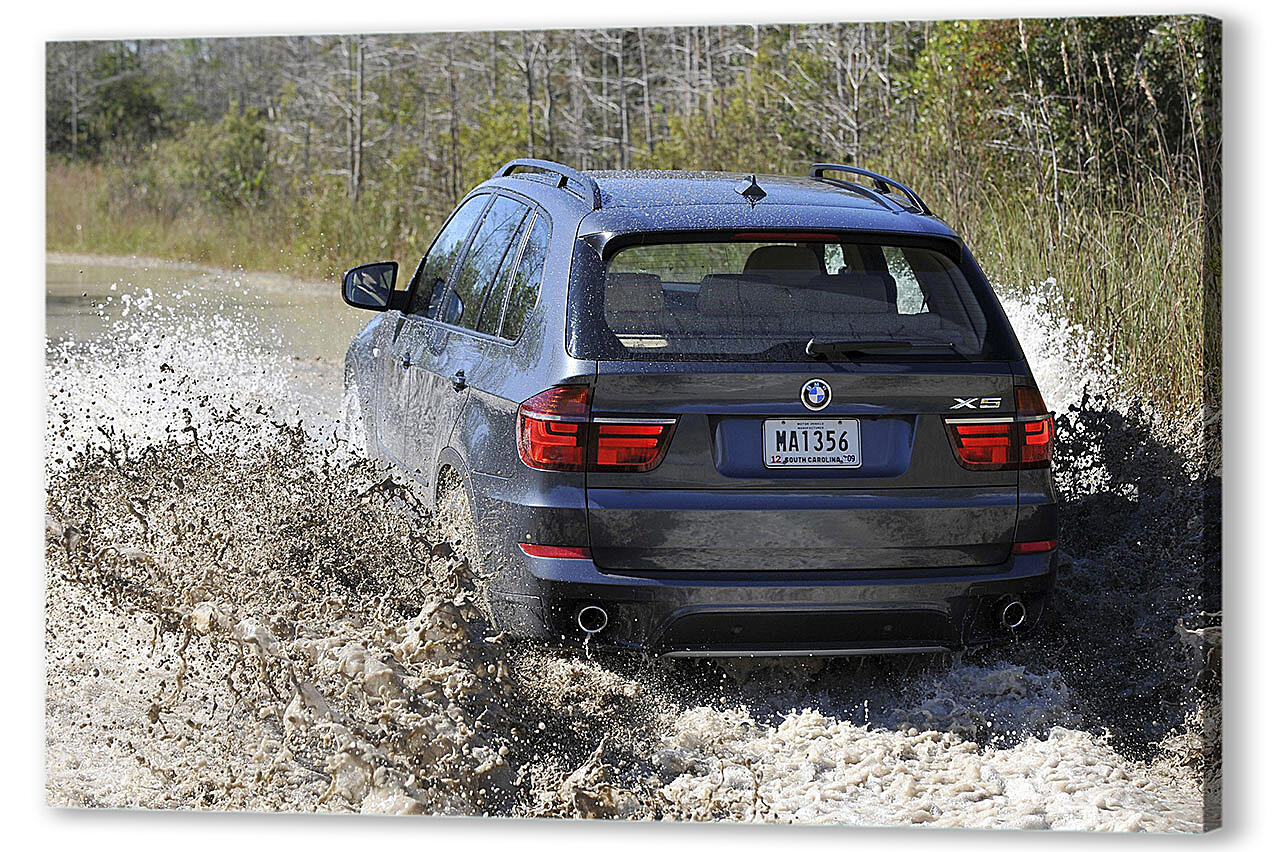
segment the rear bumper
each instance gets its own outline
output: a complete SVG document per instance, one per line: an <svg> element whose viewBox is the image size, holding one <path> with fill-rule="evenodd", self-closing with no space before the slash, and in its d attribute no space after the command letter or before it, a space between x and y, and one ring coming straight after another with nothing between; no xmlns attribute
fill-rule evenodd
<svg viewBox="0 0 1280 852"><path fill-rule="evenodd" d="M1052 589L1057 566L1057 552L1011 557L1004 563L980 568L831 571L773 571L627 574L605 573L589 560L565 560L522 556L518 583L493 597L500 618L513 632L544 641L580 644L587 636L576 624L576 613L585 605L599 606L608 613L608 625L591 639L591 643L676 656L834 655L905 653L950 650L990 643L1011 635L1000 625L998 612L1009 599L1022 602L1028 615L1018 633L1033 629L1041 618Z"/></svg>
<svg viewBox="0 0 1280 852"><path fill-rule="evenodd" d="M575 622L578 611L589 604L605 609L607 626L591 638L592 647L611 646L667 655L836 655L905 653L979 646L1011 636L1000 624L997 607L1014 598L1024 605L1027 619L1018 632L1033 630L1041 619L1053 587L1058 563L1057 552L1012 556L1006 551L981 565L946 563L948 553L937 550L911 567L878 567L872 559L852 567L803 567L787 560L791 547L770 547L743 564L752 570L665 570L629 564L602 567L591 560L530 557L517 542L597 546L588 533L588 508L580 479L529 477L503 480L473 472L469 480L477 511L482 546L488 549L489 598L500 628L537 641L580 646L587 636ZM1025 477L1019 489L1016 528L1005 532L1011 538L1034 540L1057 538L1056 502L1046 472L1044 484ZM938 506L929 506L898 524L905 539L914 525L935 516ZM753 540L749 526L734 531L740 542ZM660 519L645 519L644 529L663 528Z"/></svg>

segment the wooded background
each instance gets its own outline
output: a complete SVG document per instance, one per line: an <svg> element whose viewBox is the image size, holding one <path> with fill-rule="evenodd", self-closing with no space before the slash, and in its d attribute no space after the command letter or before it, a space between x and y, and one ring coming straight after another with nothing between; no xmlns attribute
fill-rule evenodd
<svg viewBox="0 0 1280 852"><path fill-rule="evenodd" d="M1130 378L1135 389L1168 408L1216 402L1219 364L1221 57L1219 24L1202 16L936 21L49 43L47 55L47 244L54 249L146 254L328 277L360 261L388 258L413 264L459 197L513 156L542 156L581 168L678 168L803 174L811 161L848 161L909 183L970 243L989 276L1007 290L1030 291L1052 276L1048 308L1081 323Z"/></svg>

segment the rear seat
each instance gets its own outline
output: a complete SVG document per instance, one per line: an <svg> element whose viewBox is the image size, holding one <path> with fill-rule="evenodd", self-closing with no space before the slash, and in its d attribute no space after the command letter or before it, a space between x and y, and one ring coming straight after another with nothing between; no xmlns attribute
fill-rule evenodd
<svg viewBox="0 0 1280 852"><path fill-rule="evenodd" d="M804 328L815 335L848 335L873 329L883 330L888 326L886 314L896 314L896 306L888 300L888 284L882 280L854 281L855 276L822 274L808 277L803 287L771 283L762 276L711 275L704 278L698 301L700 326L707 326L723 333L777 336L786 334L793 328L797 317L804 316Z"/></svg>
<svg viewBox="0 0 1280 852"><path fill-rule="evenodd" d="M629 334L647 336L676 337L687 334L686 324L678 314L694 314L690 311L677 312L669 308L659 275L646 273L610 273L606 279L605 302L605 318L612 331L619 335Z"/></svg>
<svg viewBox="0 0 1280 852"><path fill-rule="evenodd" d="M702 279L697 299L697 317L690 320L698 332L710 335L739 337L750 331L758 332L761 327L758 317L788 315L790 307L781 307L790 303L790 289L769 283L769 278L763 275L710 274Z"/></svg>
<svg viewBox="0 0 1280 852"><path fill-rule="evenodd" d="M896 300L896 283L888 273L866 272L809 275L801 285L780 283L767 274L714 274L703 277L696 300L697 310L674 310L668 307L659 275L644 273L611 273L606 280L605 302L606 320L615 334L640 336L750 339L787 337L803 327L801 334L838 339L877 338L900 336L960 344L966 340L952 325L942 323L936 314L898 315Z"/></svg>
<svg viewBox="0 0 1280 852"><path fill-rule="evenodd" d="M651 332L654 328L656 315L660 312L665 312L665 303L659 275L643 273L611 273L606 277L605 302L606 320L615 332Z"/></svg>
<svg viewBox="0 0 1280 852"><path fill-rule="evenodd" d="M891 313L896 321L897 307L888 301L888 284L873 273L814 276L807 281L805 287L793 291L793 309L806 317L806 324L814 336L832 337L866 336L870 331L881 335L897 322L888 322Z"/></svg>
<svg viewBox="0 0 1280 852"><path fill-rule="evenodd" d="M838 274L822 274L814 276L803 282L803 286L811 288L882 303L885 310L896 311L897 299L897 282L888 272L864 271L846 271Z"/></svg>

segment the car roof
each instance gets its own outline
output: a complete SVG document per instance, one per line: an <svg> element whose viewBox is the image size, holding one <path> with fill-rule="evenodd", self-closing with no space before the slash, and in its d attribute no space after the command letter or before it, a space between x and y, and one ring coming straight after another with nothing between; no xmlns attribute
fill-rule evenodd
<svg viewBox="0 0 1280 852"><path fill-rule="evenodd" d="M598 185L602 206L585 214L578 228L579 236L611 239L614 235L651 231L678 231L758 229L848 230L891 232L958 239L953 231L936 217L922 213L909 200L900 196L852 189L846 182L795 176L708 171L602 170L581 173ZM538 200L581 216L592 205L575 192L576 187L556 188L555 181L538 173L523 173L487 182L536 196ZM764 193L753 205L741 191L753 179Z"/></svg>
<svg viewBox="0 0 1280 852"><path fill-rule="evenodd" d="M692 204L742 204L745 199L738 189L753 178L766 194L758 203L764 205L853 205L869 208L882 207L876 201L856 192L828 182L805 177L765 174L752 175L738 172L637 170L603 170L584 172L598 182L605 207L647 207Z"/></svg>

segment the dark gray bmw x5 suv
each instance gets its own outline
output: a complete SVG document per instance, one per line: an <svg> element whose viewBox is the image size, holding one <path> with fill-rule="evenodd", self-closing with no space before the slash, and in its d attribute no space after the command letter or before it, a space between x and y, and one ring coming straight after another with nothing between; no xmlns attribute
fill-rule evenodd
<svg viewBox="0 0 1280 852"><path fill-rule="evenodd" d="M545 160L515 160L464 197L401 290L395 263L370 263L347 272L342 295L350 305L381 312L355 338L346 357L347 390L363 421L370 454L390 461L434 496L451 487L477 530L488 611L499 628L543 642L583 641L677 655L843 654L929 651L981 644L1032 628L1042 617L1057 567L1058 511L1050 470L1054 430L1023 353L987 280L960 239L910 189L889 178L849 166L817 163L807 177L681 172L581 172Z"/></svg>

